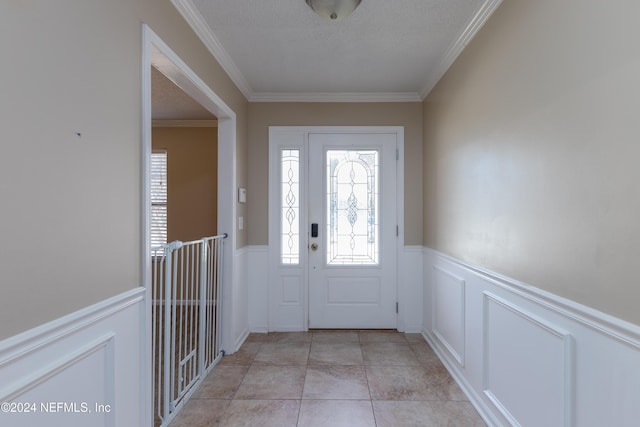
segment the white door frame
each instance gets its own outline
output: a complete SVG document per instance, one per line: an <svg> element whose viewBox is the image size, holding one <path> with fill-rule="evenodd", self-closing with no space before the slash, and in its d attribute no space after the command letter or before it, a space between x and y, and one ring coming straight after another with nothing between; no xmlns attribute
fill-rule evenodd
<svg viewBox="0 0 640 427"><path fill-rule="evenodd" d="M396 242L396 283L399 288L401 277L401 258L404 248L404 127L400 126L270 126L269 131L269 280L268 311L268 331L307 331L309 324L308 277L307 246L308 242L307 229L306 195L308 194L306 169L302 177L304 183L301 189L302 202L306 208L299 213L302 218L301 227L301 265L298 269L280 265L280 218L279 209L280 201L278 156L280 147L297 147L303 151L306 150L309 133L395 133L397 138L398 159L396 173L396 212L398 231ZM283 303L282 298L284 292L294 297ZM398 317L396 327L401 323ZM398 288L396 288L396 298L398 298Z"/></svg>
<svg viewBox="0 0 640 427"><path fill-rule="evenodd" d="M145 320L145 332L144 336L146 348L142 365L147 367L141 374L141 381L145 389L145 405L141 408L143 420L147 421L145 425L152 425L152 372L153 364L151 352L151 258L149 245L150 239L150 165L152 124L151 111L151 66L155 67L186 93L217 117L218 122L218 229L220 233L226 232L230 235L224 246L224 265L222 306L231 308L223 311L222 336L223 348L231 348L235 345L233 335L233 308L235 303L232 297L232 291L234 283L236 240L235 230L236 206L236 116L234 111L165 43L147 25L143 23L142 72L142 139L141 160L142 164L141 215L141 270L142 281L146 289Z"/></svg>

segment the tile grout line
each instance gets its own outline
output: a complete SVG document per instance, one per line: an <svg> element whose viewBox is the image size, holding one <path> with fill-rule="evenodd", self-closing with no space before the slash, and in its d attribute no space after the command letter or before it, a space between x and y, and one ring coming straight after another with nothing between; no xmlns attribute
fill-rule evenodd
<svg viewBox="0 0 640 427"><path fill-rule="evenodd" d="M319 341L314 341L322 336L311 333L308 341L298 341L299 337L296 336L292 337L293 341L289 342L286 336L280 337L274 337L274 341L257 341L256 350L249 359L250 361L249 365L227 365L230 366L242 366L246 367L239 384L230 395L229 403L220 414L219 421L223 422L231 411L231 403L246 399L237 399L238 392L246 379L250 369L265 366L282 366L269 363L262 365L256 363L258 355L266 342L270 342L282 344L303 343L307 344L305 364L300 366L304 366L304 377L302 380L302 386L299 397L296 399L255 398L246 400L289 401L298 403L297 408L297 413L295 425L298 426L303 421L302 416L302 403L304 403L304 394L305 388L309 379L309 369L317 367L314 365L310 365L312 344L315 342L321 344L325 342L326 337L322 335L323 339ZM373 419L373 425L377 426L381 420L377 420L384 413L376 413L370 380L371 372L371 367L382 366L386 366L386 363L369 365L366 364L364 358L363 342L371 344L390 342L401 342L393 340L387 341L392 336L386 337L373 335L369 336L369 340L373 338L373 341L363 341L362 331L354 331L357 335L358 348L362 362L368 394L368 399L310 399L308 400L331 401L368 401ZM430 377L432 373L428 371L423 359L424 352L420 346L415 345L422 342L408 340L406 335L402 335L402 344L408 345L413 356L417 359L419 367ZM425 402L460 403L465 401L453 400L453 396L439 393L434 399L407 399L407 401ZM341 366L353 366L340 364L338 359L332 360L330 364L318 366L329 368ZM413 367L413 365L403 357L401 357L402 365L391 364L391 366ZM295 365L284 365L287 366L297 366Z"/></svg>

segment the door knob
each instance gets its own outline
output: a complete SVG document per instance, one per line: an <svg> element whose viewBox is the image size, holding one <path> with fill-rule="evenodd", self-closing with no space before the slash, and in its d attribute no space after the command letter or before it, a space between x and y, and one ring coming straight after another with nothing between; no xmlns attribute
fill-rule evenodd
<svg viewBox="0 0 640 427"><path fill-rule="evenodd" d="M312 243L311 246L310 246L313 251L316 251L318 248L318 244L316 243Z"/></svg>

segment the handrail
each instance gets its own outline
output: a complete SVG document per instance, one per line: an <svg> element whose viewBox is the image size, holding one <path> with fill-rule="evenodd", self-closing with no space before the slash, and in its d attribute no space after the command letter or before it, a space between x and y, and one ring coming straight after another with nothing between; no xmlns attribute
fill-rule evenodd
<svg viewBox="0 0 640 427"><path fill-rule="evenodd" d="M171 250L179 249L183 246L200 243L202 242L219 239L227 239L230 235L227 233L223 233L218 235L206 237L202 237L202 238L190 241L184 242L177 240L164 244L165 245L154 246L150 248L151 254L165 248L171 248Z"/></svg>

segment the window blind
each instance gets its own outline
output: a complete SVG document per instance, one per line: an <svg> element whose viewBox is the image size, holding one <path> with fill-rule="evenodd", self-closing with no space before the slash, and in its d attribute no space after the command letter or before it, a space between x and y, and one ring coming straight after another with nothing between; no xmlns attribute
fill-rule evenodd
<svg viewBox="0 0 640 427"><path fill-rule="evenodd" d="M150 183L151 205L150 234L150 240L152 248L163 245L167 243L167 154L165 150L162 152L153 152L151 155L151 172Z"/></svg>

